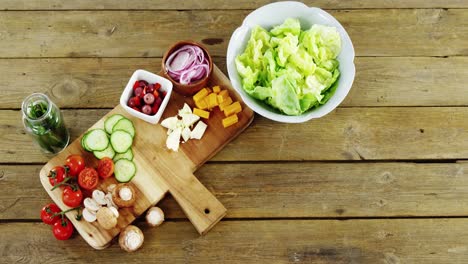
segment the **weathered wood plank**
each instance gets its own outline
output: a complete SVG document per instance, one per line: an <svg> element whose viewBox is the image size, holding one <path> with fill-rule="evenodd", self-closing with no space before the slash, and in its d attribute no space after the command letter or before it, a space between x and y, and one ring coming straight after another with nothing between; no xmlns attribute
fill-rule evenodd
<svg viewBox="0 0 468 264"><path fill-rule="evenodd" d="M468 214L464 201L468 200L468 179L466 175L468 163L450 164L376 163L304 163L248 164L206 164L194 174L225 206L228 210L227 218L278 218L301 217L379 217L412 216L459 216ZM39 181L38 176L41 165L25 165L21 166L1 165L0 172L0 189L5 191L0 193L0 220L39 219L39 209L51 201ZM173 197L168 197L157 205L162 207L168 219L186 218Z"/></svg>
<svg viewBox="0 0 468 264"><path fill-rule="evenodd" d="M208 48L212 55L225 56L228 42L233 30L240 25L248 11L239 10L223 11L211 10L213 11L65 11L61 12L47 11L1 12L0 17L0 57L160 57L169 46L178 40L187 39L213 44ZM347 29L352 39L358 56L443 56L468 54L468 9L373 9L371 10L344 10L331 12Z"/></svg>
<svg viewBox="0 0 468 264"><path fill-rule="evenodd" d="M289 124L273 122L258 116L249 128L212 159L218 161L298 160L404 160L427 159L468 159L468 108L462 107L390 107L392 108L381 107L377 108L339 108L325 117L300 124ZM10 162L17 163L45 162L49 159L32 144L30 139L24 134L20 111L0 110L0 147L0 163ZM107 108L100 110L64 110L64 115L73 139L77 137L109 111Z"/></svg>
<svg viewBox="0 0 468 264"><path fill-rule="evenodd" d="M173 2L158 0L117 1L107 0L101 0L97 1L89 0L68 1L52 0L37 0L33 1L23 0L4 0L0 2L0 10L98 10L102 9L111 10L123 10L128 9L137 10L160 9L187 10L185 9L254 9L274 1L266 0L255 0L257 1L241 0L232 2L216 0L204 1L189 0L185 1ZM348 0L344 1L328 0L306 0L302 1L309 6L313 6L330 9L378 8L436 8L440 7L449 8L464 8L468 7L468 2L460 0L437 0L433 1L415 0L404 1L404 0L391 1L379 0L381 1L367 0Z"/></svg>
<svg viewBox="0 0 468 264"><path fill-rule="evenodd" d="M46 92L56 104L63 108L112 108L118 103L121 93L133 71L141 68L155 72L159 72L161 60L157 58L62 58L58 59L0 59L0 91L2 102L0 109L19 108L23 99L32 92ZM353 88L341 106L468 106L468 95L465 84L468 83L468 76L466 68L468 57L433 58L391 57L357 57L356 62L357 71ZM214 57L215 62L227 76L225 57Z"/></svg>
<svg viewBox="0 0 468 264"><path fill-rule="evenodd" d="M8 263L20 262L37 263L145 263L149 262L168 263L353 263L466 263L468 259L468 251L465 242L468 238L468 224L466 219L446 219L388 220L361 220L339 221L324 220L254 221L222 221L208 235L201 237L196 233L189 222L166 222L161 227L152 229L140 224L145 237L144 245L140 250L132 254L125 253L115 244L105 250L100 251L92 250L79 236L67 241L58 241L54 239L49 226L39 223L0 223L1 234L0 248L2 259Z"/></svg>

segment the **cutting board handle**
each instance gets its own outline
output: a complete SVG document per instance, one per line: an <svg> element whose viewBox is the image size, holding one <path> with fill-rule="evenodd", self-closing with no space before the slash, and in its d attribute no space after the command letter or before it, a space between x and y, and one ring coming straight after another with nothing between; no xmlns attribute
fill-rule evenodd
<svg viewBox="0 0 468 264"><path fill-rule="evenodd" d="M181 207L184 212L200 234L203 235L207 233L210 229L226 215L226 209L208 189L202 184L198 180L192 173L187 173L190 175L177 175L180 177L186 179L190 179L183 188L174 188L169 191Z"/></svg>

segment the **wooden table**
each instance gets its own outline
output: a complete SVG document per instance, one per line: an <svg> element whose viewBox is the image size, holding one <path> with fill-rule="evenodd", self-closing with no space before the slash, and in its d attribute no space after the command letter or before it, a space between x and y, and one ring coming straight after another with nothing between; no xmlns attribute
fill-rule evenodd
<svg viewBox="0 0 468 264"><path fill-rule="evenodd" d="M338 19L348 31L356 49L356 78L351 92L340 107L326 117L301 124L280 124L258 116L248 129L195 174L212 191L228 209L228 216L206 236L200 237L172 198L168 197L160 204L169 219L161 228L148 228L142 220L137 222L146 235L144 247L135 254L123 253L116 244L103 251L92 250L79 235L65 242L54 239L49 226L40 223L39 209L50 200L39 182L38 171L48 159L34 146L23 131L19 109L22 99L32 92L46 92L62 108L73 140L118 103L119 96L131 73L139 68L157 71L164 51L177 40L190 39L206 43L216 62L225 73L225 56L230 35L249 12L268 1L163 1L141 0L135 1L81 0L69 1L47 0L1 0L0 5L0 109L0 262L94 263L98 261L182 263L468 263L468 163L463 162L468 154L468 1L446 0L377 1L365 0L336 1L330 0L305 1L310 5L322 7Z"/></svg>

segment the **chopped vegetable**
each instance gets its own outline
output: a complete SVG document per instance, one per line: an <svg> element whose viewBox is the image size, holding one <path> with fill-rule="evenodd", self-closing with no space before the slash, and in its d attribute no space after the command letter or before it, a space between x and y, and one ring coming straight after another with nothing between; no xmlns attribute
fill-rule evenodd
<svg viewBox="0 0 468 264"><path fill-rule="evenodd" d="M134 163L133 162L126 159L119 159L114 165L114 174L117 181L122 182L128 182L135 176L136 172L136 167Z"/></svg>
<svg viewBox="0 0 468 264"><path fill-rule="evenodd" d="M107 230L114 228L117 224L117 218L112 211L112 210L107 207L101 207L97 212L96 217L97 221L101 227L102 227Z"/></svg>
<svg viewBox="0 0 468 264"><path fill-rule="evenodd" d="M189 84L195 82L208 76L210 69L209 63L207 57L205 53L200 47L193 45L184 45L173 52L167 59L165 63L165 66L168 73L174 80L182 84Z"/></svg>
<svg viewBox="0 0 468 264"><path fill-rule="evenodd" d="M196 108L195 107L193 113L198 116L206 119L209 119L210 112L206 111Z"/></svg>
<svg viewBox="0 0 468 264"><path fill-rule="evenodd" d="M281 24L268 31L258 26L254 27L244 53L236 57L235 63L242 82L243 89L252 97L265 102L287 115L299 115L310 109L326 103L336 89L336 82L340 74L337 57L341 49L341 40L337 28L314 24L309 30L301 31L301 26L298 19L288 18Z"/></svg>
<svg viewBox="0 0 468 264"><path fill-rule="evenodd" d="M236 114L230 116L226 118L225 117L222 121L222 125L223 123L224 128L226 128L238 122L238 118Z"/></svg>

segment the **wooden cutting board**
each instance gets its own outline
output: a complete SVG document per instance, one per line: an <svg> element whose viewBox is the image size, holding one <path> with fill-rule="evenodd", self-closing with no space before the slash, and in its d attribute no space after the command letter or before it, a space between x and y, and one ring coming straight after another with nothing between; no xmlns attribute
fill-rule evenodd
<svg viewBox="0 0 468 264"><path fill-rule="evenodd" d="M130 115L119 105L102 118L90 128L103 128L105 119L109 116L115 114L121 114L133 121L136 131L133 145L134 159L138 172L131 182L136 188L136 203L134 207L119 209L118 226L110 230L103 229L95 222L90 224L84 220L76 221L76 211L67 213L67 217L72 221L76 229L80 234L93 248L102 249L109 245L111 241L123 229L141 215L150 207L156 205L168 191L174 197L199 233L204 234L226 215L226 208L203 186L193 174L196 170L244 130L252 121L254 116L253 111L246 106L232 87L227 77L214 65L213 73L209 81L208 86L220 85L223 89L227 89L233 101L240 101L244 110L238 114L239 122L231 127L224 128L221 121L224 117L223 113L217 108L211 112L210 119L204 121L209 126L201 140L190 140L186 143L181 144L178 152L169 151L165 146L168 131L159 124L153 125ZM87 166L97 167L97 159L90 153L84 151L81 146L81 135L63 151L48 162L40 171L40 179L43 186L56 204L63 210L69 209L61 200L62 191L58 189L50 192L51 186L47 177L48 173L52 167L64 164L67 156L71 154L79 154L84 156ZM192 99L173 92L162 119L175 115L185 102L194 107ZM98 188L106 192L107 186L118 182L112 177L101 182ZM70 127L75 124L66 124Z"/></svg>

